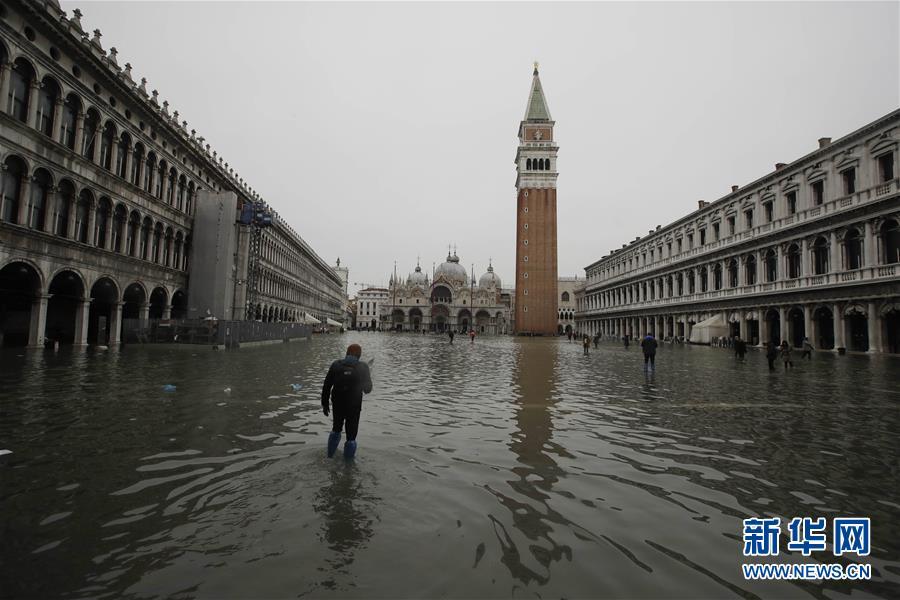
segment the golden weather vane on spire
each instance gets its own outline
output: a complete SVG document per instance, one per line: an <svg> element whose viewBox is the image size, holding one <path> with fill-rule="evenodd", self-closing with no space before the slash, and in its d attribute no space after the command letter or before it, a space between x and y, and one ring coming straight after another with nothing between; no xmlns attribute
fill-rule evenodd
<svg viewBox="0 0 900 600"><path fill-rule="evenodd" d="M535 61L533 62L534 70L537 71L539 67L539 62L537 61Z"/></svg>

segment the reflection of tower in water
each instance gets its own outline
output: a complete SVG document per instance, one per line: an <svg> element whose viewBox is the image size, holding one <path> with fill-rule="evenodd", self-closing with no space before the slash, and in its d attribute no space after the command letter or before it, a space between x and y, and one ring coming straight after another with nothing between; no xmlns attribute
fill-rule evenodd
<svg viewBox="0 0 900 600"><path fill-rule="evenodd" d="M515 494L508 496L498 490L491 490L503 506L510 511L513 526L528 540L527 551L531 553L532 558L523 555L504 523L492 517L495 532L503 550L502 561L514 577L527 584L533 581L543 585L550 580L550 563L566 558L571 561L571 548L565 545L559 545L551 536L555 524L569 525L568 521L547 504L553 486L563 473L551 454L569 456L563 448L552 441L553 428L552 409L557 401L554 397L559 346L555 340L540 340L525 338L514 338L517 348L515 366L513 370L513 386L517 393L515 421L517 427L508 446L517 458L517 465L511 470L516 477L508 482Z"/></svg>

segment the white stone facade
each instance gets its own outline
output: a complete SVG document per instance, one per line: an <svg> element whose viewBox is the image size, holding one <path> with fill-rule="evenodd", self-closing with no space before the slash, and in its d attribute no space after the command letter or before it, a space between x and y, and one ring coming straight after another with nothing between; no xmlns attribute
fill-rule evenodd
<svg viewBox="0 0 900 600"><path fill-rule="evenodd" d="M577 307L576 298L578 292L584 288L585 282L584 278L572 277L560 277L558 280L558 292L559 296L558 309L558 333L562 334L576 330L576 323L575 319Z"/></svg>
<svg viewBox="0 0 900 600"><path fill-rule="evenodd" d="M382 308L389 298L389 292L387 288L369 287L359 291L356 300L356 326L358 329L381 330Z"/></svg>
<svg viewBox="0 0 900 600"><path fill-rule="evenodd" d="M900 180L897 176L900 109L836 141L821 138L818 149L789 164L779 163L774 171L710 204L701 202L698 210L667 226L659 227L586 267L587 285L576 315L579 330L615 337L653 333L661 338L681 337L707 342L692 329L698 324L725 337L737 335L753 343L785 340L798 347L805 336L818 349L900 353Z"/></svg>

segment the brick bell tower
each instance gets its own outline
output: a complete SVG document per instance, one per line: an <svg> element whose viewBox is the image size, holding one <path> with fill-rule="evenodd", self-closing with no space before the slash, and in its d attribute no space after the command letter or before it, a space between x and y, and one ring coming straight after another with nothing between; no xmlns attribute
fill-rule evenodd
<svg viewBox="0 0 900 600"><path fill-rule="evenodd" d="M527 335L557 335L557 285L557 147L553 134L554 122L551 117L539 77L538 66L535 62L532 83L525 114L518 131L519 145L516 156L517 188L515 311L515 333Z"/></svg>

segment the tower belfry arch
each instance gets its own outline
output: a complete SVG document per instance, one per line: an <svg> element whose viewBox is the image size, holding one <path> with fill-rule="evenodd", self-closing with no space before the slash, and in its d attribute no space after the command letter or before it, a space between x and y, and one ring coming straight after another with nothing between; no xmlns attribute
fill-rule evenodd
<svg viewBox="0 0 900 600"><path fill-rule="evenodd" d="M557 158L558 148L554 136L554 125L539 76L539 65L535 61L531 87L524 117L519 126L518 134L519 144L515 161L517 173L516 184L517 195L516 242L515 333L528 335L555 335L557 331L557 173Z"/></svg>

